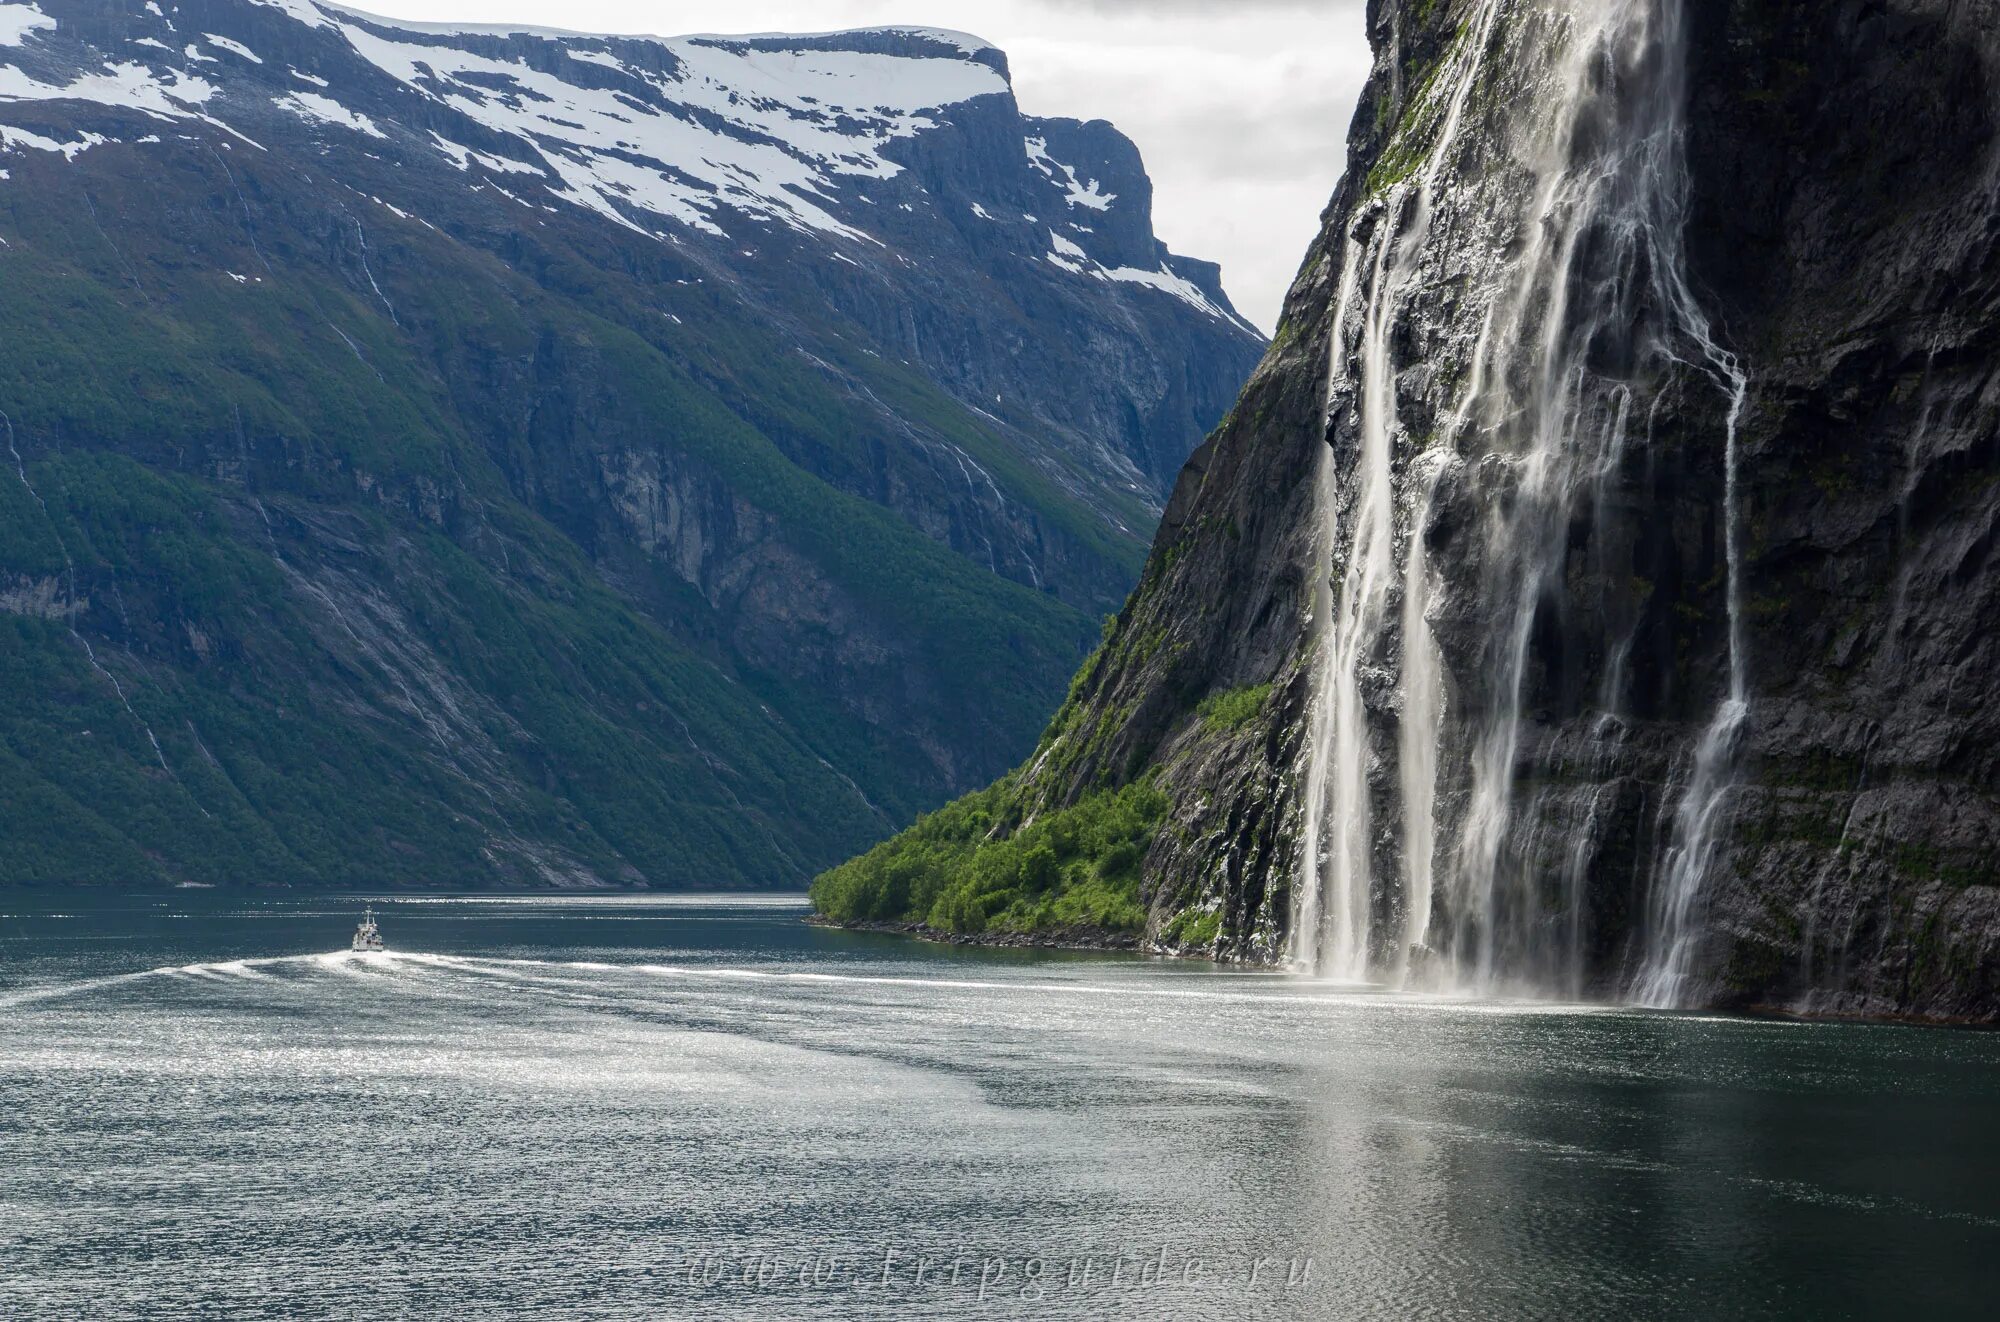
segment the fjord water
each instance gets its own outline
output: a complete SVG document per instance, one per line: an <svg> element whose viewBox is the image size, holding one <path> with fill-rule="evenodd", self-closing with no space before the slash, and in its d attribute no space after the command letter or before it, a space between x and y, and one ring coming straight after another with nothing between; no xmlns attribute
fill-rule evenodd
<svg viewBox="0 0 2000 1322"><path fill-rule="evenodd" d="M1420 999L1286 976L1115 956L960 950L807 927L794 897L376 899L390 954L345 952L360 901L281 893L178 892L168 896L9 894L0 908L0 1314L10 1318L219 1316L1380 1318L1791 1318L1988 1316L2000 1270L2000 1035L1934 1029L1755 1021L1640 1011Z"/></svg>

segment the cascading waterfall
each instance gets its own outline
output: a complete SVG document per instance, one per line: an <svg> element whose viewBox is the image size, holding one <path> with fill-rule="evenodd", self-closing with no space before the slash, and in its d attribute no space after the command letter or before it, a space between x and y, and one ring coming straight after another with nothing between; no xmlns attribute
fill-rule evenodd
<svg viewBox="0 0 2000 1322"><path fill-rule="evenodd" d="M1672 844L1666 860L1663 882L1655 888L1649 919L1646 960L1634 988L1639 1003L1661 1009L1686 1004L1693 989L1700 933L1699 908L1703 889L1725 837L1727 796L1735 780L1737 756L1750 713L1740 594L1740 532L1737 525L1737 437L1748 388L1747 377L1711 342L1706 347L1716 366L1732 379L1726 458L1725 532L1730 690L1697 745L1692 773L1676 810Z"/></svg>
<svg viewBox="0 0 2000 1322"><path fill-rule="evenodd" d="M1441 467L1433 462L1423 482L1410 520L1411 536L1406 558L1401 635L1404 642L1404 701L1399 741L1399 787L1403 806L1403 852L1406 876L1404 930L1393 973L1398 987L1410 983L1416 961L1429 956L1435 885L1439 736L1446 700L1443 657L1427 621L1433 592L1423 534L1435 496Z"/></svg>
<svg viewBox="0 0 2000 1322"><path fill-rule="evenodd" d="M1300 880L1294 894L1292 957L1294 964L1311 974L1325 971L1326 908L1323 850L1335 719L1327 694L1333 691L1335 654L1327 639L1334 627L1331 566L1337 552L1330 521L1323 528L1313 603L1312 627L1320 634L1308 747L1311 751L1304 802L1306 842ZM1349 244L1334 307L1333 343L1342 343L1345 312L1352 299L1359 249ZM1331 510L1337 497L1335 465L1327 453L1318 467L1319 508ZM1332 410L1331 393L1338 374L1330 376L1328 411Z"/></svg>
<svg viewBox="0 0 2000 1322"><path fill-rule="evenodd" d="M1335 511L1341 503L1339 458L1329 446L1320 464L1320 497L1326 515L1315 617L1321 632L1307 788L1305 861L1295 921L1294 960L1311 972L1349 980L1367 976L1372 959L1373 833L1368 787L1369 751L1360 673L1375 653L1395 585L1395 520L1392 451L1397 420L1391 340L1415 255L1420 252L1430 227L1432 196L1449 153L1436 149L1412 182L1395 185L1383 205L1369 213L1377 222L1366 245L1349 236L1334 312L1327 407L1330 427L1346 381L1347 317L1364 251L1371 269L1359 347L1360 448L1350 514L1355 526L1338 595L1330 587L1340 541ZM1492 3L1482 12L1475 37L1458 42L1441 77L1448 88L1438 132L1441 143L1457 139L1484 47L1501 7ZM1407 203L1415 214L1400 236L1396 227Z"/></svg>
<svg viewBox="0 0 2000 1322"><path fill-rule="evenodd" d="M1584 987L1584 881L1601 807L1598 791L1574 809L1566 838L1556 790L1523 791L1519 771L1538 734L1529 713L1537 628L1564 608L1571 526L1580 510L1604 520L1606 488L1621 466L1643 395L1658 397L1683 373L1720 382L1729 393L1725 486L1729 691L1695 750L1657 886L1638 994L1647 1001L1681 998L1691 975L1702 883L1724 837L1727 797L1749 708L1741 623L1736 444L1748 380L1717 340L1688 284L1682 247L1687 202L1683 0L1483 0L1384 148L1422 161L1417 170L1356 205L1347 236L1333 329L1321 490L1323 560L1315 605L1317 656L1304 805L1306 838L1295 907L1296 962L1327 976L1577 995ZM1475 466L1486 561L1476 583L1436 582L1424 540L1443 473ZM1473 674L1449 675L1430 617L1454 592L1475 592L1487 642ZM1626 639L1613 645L1601 696L1603 738L1616 739ZM1377 765L1391 755L1370 725L1379 708L1393 709L1396 801ZM1399 876L1377 876L1388 815L1398 816ZM1436 290L1457 285L1456 313L1425 323ZM1452 316L1481 330L1470 348L1449 335ZM1437 421L1421 439L1402 416L1406 407Z"/></svg>

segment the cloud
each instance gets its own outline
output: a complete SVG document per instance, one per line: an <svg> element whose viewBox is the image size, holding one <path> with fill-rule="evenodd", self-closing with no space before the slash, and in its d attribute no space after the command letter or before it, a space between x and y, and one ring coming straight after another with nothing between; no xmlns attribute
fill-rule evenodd
<svg viewBox="0 0 2000 1322"><path fill-rule="evenodd" d="M1136 0L1091 0L1082 7L1100 15L1079 31L1051 23L1007 41L1018 95L1029 112L1109 118L1138 143L1156 183L1155 226L1175 250L1223 263L1225 285L1245 315L1269 330L1344 164L1347 127L1370 65L1358 4L1307 7L1283 0L1224 6L1193 0L1141 6ZM1075 10L1078 5L1030 0L1030 11ZM1150 23L1111 17L1143 10L1156 16Z"/></svg>
<svg viewBox="0 0 2000 1322"><path fill-rule="evenodd" d="M1137 143L1155 180L1155 228L1178 252L1222 263L1225 285L1244 314L1268 329L1343 167L1347 123L1371 62L1364 34L1364 0L681 0L664 7L635 0L569 0L558 12L545 0L374 0L366 6L414 20L555 25L582 31L679 33L811 30L884 24L950 27L973 33L1007 50L1019 100L1029 114L1109 119Z"/></svg>

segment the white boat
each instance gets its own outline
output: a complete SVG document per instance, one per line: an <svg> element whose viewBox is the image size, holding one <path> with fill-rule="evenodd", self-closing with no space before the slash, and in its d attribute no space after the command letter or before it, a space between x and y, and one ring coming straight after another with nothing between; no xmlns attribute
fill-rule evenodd
<svg viewBox="0 0 2000 1322"><path fill-rule="evenodd" d="M351 945L352 950L358 952L378 952L386 949L371 907L365 910L363 919L358 925L353 937Z"/></svg>

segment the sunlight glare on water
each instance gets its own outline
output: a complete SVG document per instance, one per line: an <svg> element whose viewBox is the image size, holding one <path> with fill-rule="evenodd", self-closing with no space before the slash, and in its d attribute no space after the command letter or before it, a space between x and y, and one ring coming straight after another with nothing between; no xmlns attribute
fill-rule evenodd
<svg viewBox="0 0 2000 1322"><path fill-rule="evenodd" d="M1128 957L953 949L806 927L798 897L373 897L390 952L346 953L359 899L200 894L0 898L0 1317L286 1316L703 1317L1527 1318L1569 1316L1752 1317L1977 1316L1998 1281L2000 1036L1425 999L1282 976Z"/></svg>

